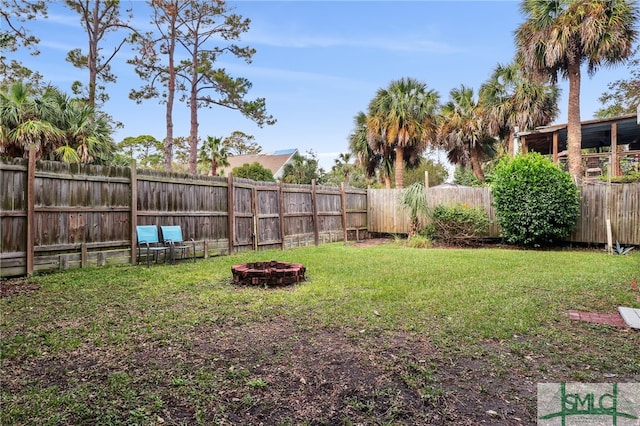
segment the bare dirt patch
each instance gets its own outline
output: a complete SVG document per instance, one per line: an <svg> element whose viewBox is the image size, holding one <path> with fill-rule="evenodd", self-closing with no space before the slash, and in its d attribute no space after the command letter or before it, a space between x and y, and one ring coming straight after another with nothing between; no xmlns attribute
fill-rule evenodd
<svg viewBox="0 0 640 426"><path fill-rule="evenodd" d="M390 238L371 238L369 239L365 239L357 241L352 245L355 247L366 247L392 243L394 240Z"/></svg>
<svg viewBox="0 0 640 426"><path fill-rule="evenodd" d="M427 339L419 335L401 332L301 328L280 319L262 323L199 325L182 334L181 341L142 341L130 346L129 352L120 352L119 348L99 347L89 344L61 355L48 356L36 363L9 361L4 364L4 384L9 392L17 392L22 385L49 387L55 386L65 393L79 382L94 389L91 411L100 412L108 402L99 400L102 389L114 387L114 377L127 377L126 390L142 397L152 393L163 402L155 420L166 425L188 424L259 425L293 424L298 425L380 425L384 424L421 425L506 425L535 424L534 383L519 371L512 371L502 377L489 358L463 356L459 358L444 357ZM88 420L70 415L67 419L73 423ZM125 414L131 407L120 407Z"/></svg>
<svg viewBox="0 0 640 426"><path fill-rule="evenodd" d="M31 282L26 278L16 278L12 279L0 280L0 298L28 294L40 290L40 286L36 284Z"/></svg>

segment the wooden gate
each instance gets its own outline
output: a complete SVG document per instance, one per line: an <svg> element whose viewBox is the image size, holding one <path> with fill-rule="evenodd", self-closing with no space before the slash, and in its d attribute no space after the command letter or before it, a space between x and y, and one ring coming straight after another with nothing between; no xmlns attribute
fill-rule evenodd
<svg viewBox="0 0 640 426"><path fill-rule="evenodd" d="M281 190L280 186L255 186L254 191L255 206L254 210L255 214L254 223L256 224L255 235L255 248L260 250L278 248L283 248L282 225L282 207L280 202L281 196Z"/></svg>
<svg viewBox="0 0 640 426"><path fill-rule="evenodd" d="M233 237L231 245L234 252L239 251L254 250L254 233L255 229L254 224L254 196L255 192L252 186L248 184L236 183L233 188L233 213L231 219L233 230Z"/></svg>
<svg viewBox="0 0 640 426"><path fill-rule="evenodd" d="M260 250L279 248L283 248L282 225L281 187L279 185L260 182L247 181L245 185L245 182L235 183L233 190L233 212L232 216L233 230L233 251Z"/></svg>

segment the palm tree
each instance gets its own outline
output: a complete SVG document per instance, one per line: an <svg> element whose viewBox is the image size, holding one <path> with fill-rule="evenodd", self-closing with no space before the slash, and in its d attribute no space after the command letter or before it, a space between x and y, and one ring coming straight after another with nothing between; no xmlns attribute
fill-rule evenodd
<svg viewBox="0 0 640 426"><path fill-rule="evenodd" d="M13 157L26 157L32 145L37 149L37 158L41 158L57 148L64 138L64 133L50 122L60 112L54 100L49 96L44 95L38 99L30 98L26 84L19 82L11 85L6 92L0 90L0 138L0 152Z"/></svg>
<svg viewBox="0 0 640 426"><path fill-rule="evenodd" d="M210 162L211 168L211 175L216 177L217 173L218 167L225 167L230 165L228 160L229 152L227 147L223 145L222 138L218 137L207 136L207 138L204 142L200 150L199 157L200 163L206 163Z"/></svg>
<svg viewBox="0 0 640 426"><path fill-rule="evenodd" d="M0 151L14 157L26 156L31 145L36 146L38 158L57 159L67 162L106 162L114 146L111 136L112 129L109 124L109 119L105 114L97 112L80 99L71 99L54 87L47 87L39 97L32 97L26 85L20 82L12 85L7 92L0 92L0 123L1 130Z"/></svg>
<svg viewBox="0 0 640 426"><path fill-rule="evenodd" d="M362 167L366 178L374 178L378 172L380 176L380 180L384 182L387 188L391 188L391 174L393 170L393 165L389 158L384 156L379 152L373 149L369 143L367 137L367 130L366 123L367 117L364 112L359 112L354 118L354 131L349 137L349 145L351 153L355 156L355 162L358 167Z"/></svg>
<svg viewBox="0 0 640 426"><path fill-rule="evenodd" d="M515 32L518 61L537 76L555 82L559 73L569 81L568 119L567 140L569 160L569 173L578 181L581 177L581 128L580 105L581 64L586 62L589 74L593 74L602 65L613 65L621 62L631 55L633 44L637 37L637 32L634 27L638 19L638 8L633 0L523 0L521 8L527 19Z"/></svg>
<svg viewBox="0 0 640 426"><path fill-rule="evenodd" d="M343 180L345 184L350 185L350 176L354 169L355 165L351 162L351 158L352 154L347 152L348 153L340 153L333 163L335 163L331 170L335 170L343 176Z"/></svg>
<svg viewBox="0 0 640 426"><path fill-rule="evenodd" d="M508 144L508 151L512 153L512 143L516 127L521 131L532 130L539 126L547 125L557 117L558 111L557 103L559 92L556 86L552 84L539 83L528 77L516 62L506 65L498 64L488 81L483 84L479 92L480 103L486 114L490 134L499 137Z"/></svg>
<svg viewBox="0 0 640 426"><path fill-rule="evenodd" d="M424 185L420 182L416 182L408 187L403 193L400 202L401 206L410 214L410 228L408 234L409 238L413 237L418 234L420 224L420 220L427 216L429 210L428 206L426 193Z"/></svg>
<svg viewBox="0 0 640 426"><path fill-rule="evenodd" d="M372 149L390 160L390 152L395 152L395 183L397 188L403 188L404 161L415 162L430 142L435 139L436 129L436 112L438 107L439 95L433 90L428 90L426 84L411 78L404 78L390 83L387 89L379 89L370 104L366 121L367 133L367 139Z"/></svg>
<svg viewBox="0 0 640 426"><path fill-rule="evenodd" d="M495 139L491 137L488 130L487 121L484 116L482 108L474 98L473 89L463 86L450 90L450 100L442 107L440 123L438 130L438 143L447 150L448 159L453 163L465 166L471 166L475 176L483 183L484 175L481 164L482 160L492 157L495 153L494 147Z"/></svg>
<svg viewBox="0 0 640 426"><path fill-rule="evenodd" d="M71 98L57 90L52 90L51 96L57 103L60 114L52 119L54 124L65 133L65 144L59 147L55 152L63 161L88 163L105 162L116 147L111 136L112 130L109 119L104 113L97 111L83 100Z"/></svg>
<svg viewBox="0 0 640 426"><path fill-rule="evenodd" d="M319 184L323 183L324 171L319 165L316 154L312 151L307 151L307 155L303 156L296 152L289 163L285 164L283 172L282 181L286 183L299 184L311 184L314 180Z"/></svg>
<svg viewBox="0 0 640 426"><path fill-rule="evenodd" d="M364 168L367 176L370 177L374 175L375 171L375 167L370 169L368 166L370 158L374 156L374 152L369 145L367 139L366 116L364 112L360 111L354 118L354 130L349 136L349 147L350 151L355 157L356 164Z"/></svg>

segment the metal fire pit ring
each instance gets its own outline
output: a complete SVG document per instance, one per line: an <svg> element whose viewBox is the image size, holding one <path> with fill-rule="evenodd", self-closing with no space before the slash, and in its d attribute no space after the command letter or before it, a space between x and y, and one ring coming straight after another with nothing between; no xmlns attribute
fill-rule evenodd
<svg viewBox="0 0 640 426"><path fill-rule="evenodd" d="M231 267L232 274L234 283L244 285L275 286L295 284L306 280L305 274L306 268L301 264L284 262L272 260L264 262L253 262L235 265Z"/></svg>

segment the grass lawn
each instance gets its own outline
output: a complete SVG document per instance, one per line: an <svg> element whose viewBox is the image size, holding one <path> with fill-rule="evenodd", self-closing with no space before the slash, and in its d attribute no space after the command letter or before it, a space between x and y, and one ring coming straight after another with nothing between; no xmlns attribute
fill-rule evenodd
<svg viewBox="0 0 640 426"><path fill-rule="evenodd" d="M631 279L640 280L640 253L617 257L594 251L536 251L489 249L411 249L395 243L364 247L337 243L285 251L251 252L172 265L89 268L39 276L20 282L26 290L0 299L1 324L0 415L1 425L108 424L203 424L328 425L375 424L536 424L536 384L540 382L640 382L640 332L569 320L568 310L614 313L619 305L640 308L639 292L632 290ZM230 279L232 264L274 259L305 264L309 281L290 287L271 289L233 286Z"/></svg>

